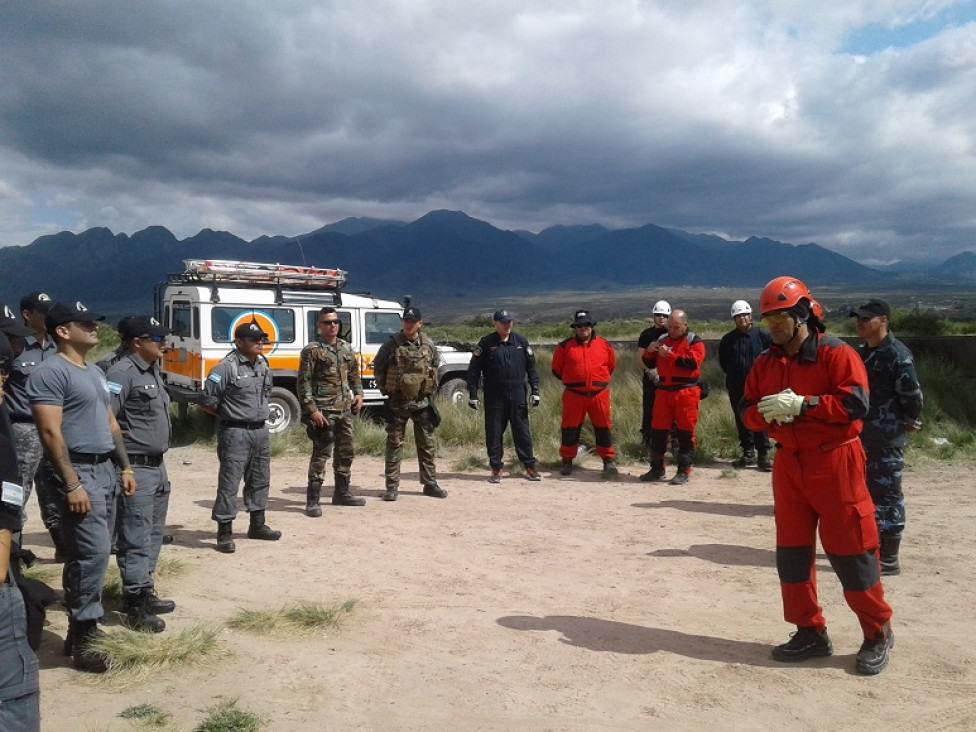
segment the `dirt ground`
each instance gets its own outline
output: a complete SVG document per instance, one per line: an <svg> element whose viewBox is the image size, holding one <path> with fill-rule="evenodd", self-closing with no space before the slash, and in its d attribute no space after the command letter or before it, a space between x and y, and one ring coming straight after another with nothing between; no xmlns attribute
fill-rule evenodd
<svg viewBox="0 0 976 732"><path fill-rule="evenodd" d="M160 593L177 601L166 632L202 623L220 624L240 608L269 609L300 602L360 602L340 631L303 637L263 636L227 629L220 635L227 654L214 663L163 671L147 681L114 684L73 670L59 651L67 623L62 609L51 611L40 660L44 730L126 730L136 726L118 714L134 704L152 704L171 714L175 729L192 729L222 699L237 698L239 707L261 715L268 730L350 729L579 730L628 729L976 729L976 625L970 612L976 604L976 503L971 469L940 464L906 473L910 524L902 550L904 574L884 581L897 639L889 668L877 678L854 675L853 659L862 638L823 554L817 564L835 655L798 665L781 665L770 658L770 646L787 640L774 564L773 523L768 473L699 467L684 488L637 482L641 466L624 467L617 482L601 482L594 456L567 479L545 470L541 484L508 475L499 486L487 483L487 473L455 473L443 459L440 483L451 495L440 501L420 495L415 463L405 473L399 502L381 502L381 460L358 457L354 466L353 490L368 499L365 508L325 507L323 518L303 516L306 458L296 454L274 459L269 523L284 533L277 544L238 538L236 555L217 554L211 512L217 464L213 452L194 447L171 450L167 461L174 486L169 518L176 542L163 551L186 565L183 574L159 584ZM26 540L46 562L52 555L33 505ZM106 613L106 626L119 623L115 610Z"/></svg>

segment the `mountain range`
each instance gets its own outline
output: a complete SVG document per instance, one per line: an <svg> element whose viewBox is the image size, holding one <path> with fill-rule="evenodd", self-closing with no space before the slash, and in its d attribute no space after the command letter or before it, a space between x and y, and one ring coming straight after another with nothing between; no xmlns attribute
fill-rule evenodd
<svg viewBox="0 0 976 732"><path fill-rule="evenodd" d="M531 294L558 291L609 292L626 288L673 286L758 288L774 277L789 273L812 285L854 285L879 288L889 285L970 285L976 282L976 253L966 251L924 271L870 268L814 243L795 245L755 236L740 242L651 225L613 231L598 225L550 227L538 233L502 230L458 211L433 211L412 222L351 217L296 237L262 236L248 242L228 232L206 229L181 241L164 227L154 225L130 235L95 227L79 234L67 231L38 238L29 245L0 247L0 300L16 308L22 294L32 290L48 291L55 299L76 300L110 315L151 309L154 284L182 268L183 258L247 260L344 268L349 274L348 290L396 299L405 293L442 304L480 295Z"/></svg>

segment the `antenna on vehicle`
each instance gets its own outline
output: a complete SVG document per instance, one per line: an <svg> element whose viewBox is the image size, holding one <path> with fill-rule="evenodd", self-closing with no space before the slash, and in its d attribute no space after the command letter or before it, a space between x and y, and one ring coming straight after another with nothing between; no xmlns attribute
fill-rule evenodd
<svg viewBox="0 0 976 732"><path fill-rule="evenodd" d="M294 237L298 245L300 252L302 260L303 265L307 266L307 261L306 261L301 241L299 235L297 235Z"/></svg>

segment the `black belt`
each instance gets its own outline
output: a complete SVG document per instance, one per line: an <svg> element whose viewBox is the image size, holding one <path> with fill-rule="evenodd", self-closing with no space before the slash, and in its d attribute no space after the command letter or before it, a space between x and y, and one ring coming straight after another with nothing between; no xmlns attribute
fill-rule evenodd
<svg viewBox="0 0 976 732"><path fill-rule="evenodd" d="M130 454L128 455L131 466L140 466L157 467L161 465L163 461L163 455L152 455Z"/></svg>
<svg viewBox="0 0 976 732"><path fill-rule="evenodd" d="M691 384L677 385L659 385L657 388L664 391L678 391L698 386L698 383L689 383Z"/></svg>
<svg viewBox="0 0 976 732"><path fill-rule="evenodd" d="M233 420L222 420L220 424L224 427L232 427L251 430L255 430L260 429L266 426L266 421L252 422Z"/></svg>
<svg viewBox="0 0 976 732"><path fill-rule="evenodd" d="M567 387L567 390L573 393L586 397L593 397L606 390L601 388L601 389L594 391L587 391L585 390Z"/></svg>
<svg viewBox="0 0 976 732"><path fill-rule="evenodd" d="M71 463L90 464L98 464L106 461L112 458L113 453L110 452L98 454L90 453L79 453L69 451L69 459Z"/></svg>

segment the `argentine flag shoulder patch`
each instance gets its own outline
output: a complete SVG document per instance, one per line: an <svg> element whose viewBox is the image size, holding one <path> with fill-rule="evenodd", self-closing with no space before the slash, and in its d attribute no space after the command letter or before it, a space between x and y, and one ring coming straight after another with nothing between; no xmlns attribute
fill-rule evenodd
<svg viewBox="0 0 976 732"><path fill-rule="evenodd" d="M208 379L216 384L220 384L221 380L221 376L216 373L212 373L208 375Z"/></svg>
<svg viewBox="0 0 976 732"><path fill-rule="evenodd" d="M122 388L121 384L111 381L106 381L107 387L110 393L117 395L121 393Z"/></svg>

